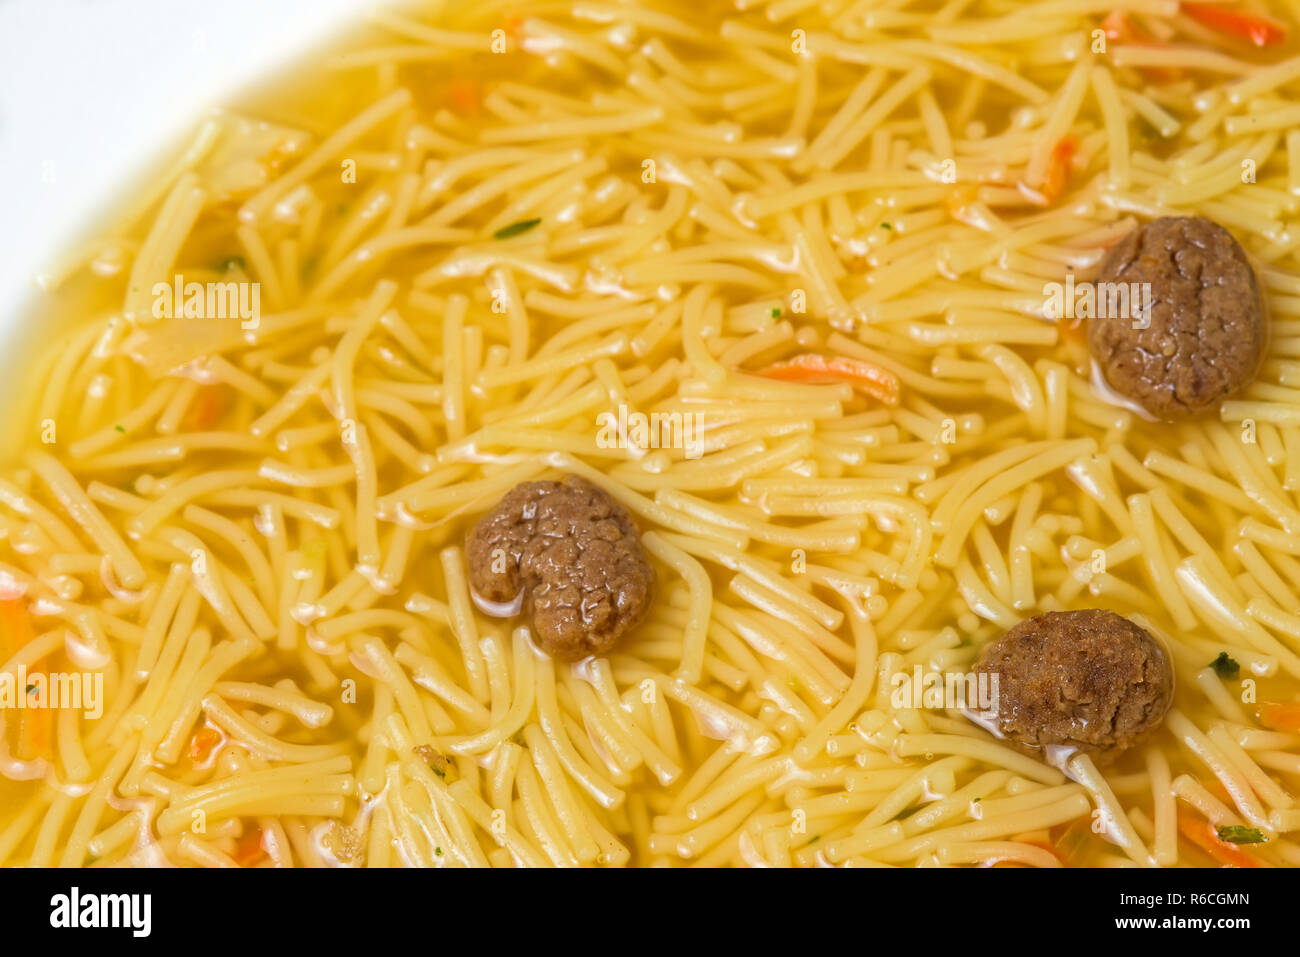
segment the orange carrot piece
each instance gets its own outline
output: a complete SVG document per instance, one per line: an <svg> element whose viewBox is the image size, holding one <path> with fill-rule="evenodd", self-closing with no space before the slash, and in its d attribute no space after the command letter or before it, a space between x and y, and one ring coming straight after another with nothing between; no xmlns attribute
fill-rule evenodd
<svg viewBox="0 0 1300 957"><path fill-rule="evenodd" d="M1055 144L1052 150L1044 181L1037 189L1022 181L1019 185L1020 191L1034 205L1049 206L1056 202L1064 192L1070 173L1070 164L1079 147L1079 139L1072 134L1068 134Z"/></svg>
<svg viewBox="0 0 1300 957"><path fill-rule="evenodd" d="M897 405L900 399L901 383L895 374L876 364L846 357L806 353L774 364L756 373L761 376L786 381L814 384L839 384L844 383L889 405Z"/></svg>
<svg viewBox="0 0 1300 957"><path fill-rule="evenodd" d="M23 647L35 636L26 606L21 597L0 599L0 639L4 639L0 646L0 661L6 660Z"/></svg>
<svg viewBox="0 0 1300 957"><path fill-rule="evenodd" d="M46 707L25 709L23 713L23 736L31 757L47 757L53 754L53 709L48 706L48 701Z"/></svg>
<svg viewBox="0 0 1300 957"><path fill-rule="evenodd" d="M1145 46L1159 46L1163 45L1136 23L1123 11L1115 10L1102 21L1102 27L1108 39L1118 43ZM1177 68L1168 67L1144 67L1139 70L1153 81L1164 83L1177 81L1182 75L1182 71Z"/></svg>
<svg viewBox="0 0 1300 957"><path fill-rule="evenodd" d="M1244 868L1258 868L1262 866L1257 858L1237 845L1220 839L1214 825L1181 811L1178 815L1178 829L1188 840L1224 866Z"/></svg>
<svg viewBox="0 0 1300 957"><path fill-rule="evenodd" d="M1114 10L1103 19L1101 26L1107 39L1122 42L1132 38L1132 25L1124 11L1120 10Z"/></svg>
<svg viewBox="0 0 1300 957"><path fill-rule="evenodd" d="M1043 191L1051 203L1063 193L1070 174L1070 165L1080 146L1078 138L1072 134L1064 137L1054 146L1048 171L1048 178L1043 187Z"/></svg>
<svg viewBox="0 0 1300 957"><path fill-rule="evenodd" d="M454 111L461 116L475 116L480 112L481 92L478 84L474 80L463 78L452 82L448 89L448 99Z"/></svg>
<svg viewBox="0 0 1300 957"><path fill-rule="evenodd" d="M215 426L229 408L231 400L229 388L223 385L207 385L199 389L191 407L187 411L182 424L186 431L207 431Z"/></svg>
<svg viewBox="0 0 1300 957"><path fill-rule="evenodd" d="M1271 702L1261 702L1259 708L1259 719L1262 724L1274 730L1295 733L1300 733L1300 702L1279 703Z"/></svg>
<svg viewBox="0 0 1300 957"><path fill-rule="evenodd" d="M50 755L52 747L53 717L50 707L23 709L15 725L16 729L17 753L25 758ZM0 599L0 661L5 661L35 638L35 630L25 603L21 598ZM29 676L45 672L40 667L28 669ZM25 688L19 691L26 694Z"/></svg>
<svg viewBox="0 0 1300 957"><path fill-rule="evenodd" d="M234 860L242 867L252 867L267 856L262 844L262 831L260 827L254 827L247 830L237 839Z"/></svg>
<svg viewBox="0 0 1300 957"><path fill-rule="evenodd" d="M1284 43L1287 37L1287 30L1285 25L1269 18L1233 8L1209 3L1185 2L1180 5L1181 12L1209 29L1226 36L1247 41L1257 47L1273 46Z"/></svg>
<svg viewBox="0 0 1300 957"><path fill-rule="evenodd" d="M213 748L221 742L221 734L214 729L205 725L192 736L187 755L191 760L197 763L204 763L208 758Z"/></svg>

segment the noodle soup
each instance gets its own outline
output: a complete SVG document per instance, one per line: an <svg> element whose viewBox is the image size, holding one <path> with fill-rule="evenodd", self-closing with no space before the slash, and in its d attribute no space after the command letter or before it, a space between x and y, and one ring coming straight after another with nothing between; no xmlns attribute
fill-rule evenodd
<svg viewBox="0 0 1300 957"><path fill-rule="evenodd" d="M200 125L191 143L67 263L14 361L0 499L0 676L8 679L0 770L0 863L9 865L370 866L662 865L1293 866L1300 862L1300 616L1300 316L1295 240L1300 151L1287 111L1300 74L1292 13L1218 19L1171 4L996 3L485 3L381 12L362 30ZM1265 306L1267 345L1252 382L1197 416L1155 422L1099 380L1081 319L1053 287L1098 281L1106 252L1151 219L1177 215L1214 219L1245 248ZM514 487L570 475L629 515L653 576L643 616L609 649L573 662L548 653L526 608L478 594L466 541ZM1111 754L1014 740L960 694L982 651L1034 615L1093 609L1113 611L1149 634L1173 673L1168 714L1135 746Z"/></svg>

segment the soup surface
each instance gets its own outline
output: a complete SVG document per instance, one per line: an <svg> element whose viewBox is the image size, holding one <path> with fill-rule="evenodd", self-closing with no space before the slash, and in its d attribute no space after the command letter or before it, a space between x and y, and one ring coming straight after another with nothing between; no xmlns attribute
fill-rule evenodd
<svg viewBox="0 0 1300 957"><path fill-rule="evenodd" d="M983 0L482 1L386 11L268 87L204 119L185 148L64 265L11 366L0 507L0 863L11 865L377 866L660 865L1296 866L1300 852L1300 224L1299 54L1291 6ZM1264 305L1266 344L1251 383L1197 414L1160 422L1112 390L1091 359L1086 328L1113 290L1094 284L1108 249L1159 216L1205 216L1243 247ZM528 612L474 593L465 549L472 529L520 482L582 478L627 511L651 572L645 613L604 653L572 662L546 654ZM1123 751L1028 746L979 715L989 689L966 676L989 643L1035 614L1108 609L1145 629L1172 669L1172 704L1154 729Z"/></svg>

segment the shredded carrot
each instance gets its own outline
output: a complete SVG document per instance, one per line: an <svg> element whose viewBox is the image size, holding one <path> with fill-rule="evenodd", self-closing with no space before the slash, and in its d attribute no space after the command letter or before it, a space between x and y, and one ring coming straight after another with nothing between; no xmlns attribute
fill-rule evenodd
<svg viewBox="0 0 1300 957"><path fill-rule="evenodd" d="M1070 173L1070 165L1079 148L1079 139L1072 134L1068 134L1055 144L1052 150L1045 178L1042 184L1036 189L1022 182L1019 189L1033 204L1048 206L1056 202L1064 192Z"/></svg>
<svg viewBox="0 0 1300 957"><path fill-rule="evenodd" d="M1043 187L1044 193L1052 203L1063 193L1070 173L1070 165L1080 146L1078 138L1072 134L1064 137L1053 147L1048 173L1048 178Z"/></svg>
<svg viewBox="0 0 1300 957"><path fill-rule="evenodd" d="M1114 10L1105 17L1102 22L1102 28L1107 39L1115 41L1126 41L1132 38L1132 25L1126 13L1121 10Z"/></svg>
<svg viewBox="0 0 1300 957"><path fill-rule="evenodd" d="M233 858L242 867L252 867L267 856L262 844L262 830L258 827L251 827L238 838Z"/></svg>
<svg viewBox="0 0 1300 957"><path fill-rule="evenodd" d="M466 77L452 82L448 89L448 100L456 113L462 116L476 116L480 111L481 91L477 82Z"/></svg>
<svg viewBox="0 0 1300 957"><path fill-rule="evenodd" d="M1208 822L1181 811L1178 815L1178 829L1188 840L1224 866L1244 868L1258 868L1262 866L1257 858L1237 845L1220 839L1214 826Z"/></svg>
<svg viewBox="0 0 1300 957"><path fill-rule="evenodd" d="M1259 708L1259 721L1267 727L1275 730L1300 734L1300 702L1279 703L1271 702L1261 702Z"/></svg>
<svg viewBox="0 0 1300 957"><path fill-rule="evenodd" d="M1237 9L1210 3L1185 2L1180 5L1181 12L1204 26L1223 35L1247 41L1257 47L1273 46L1284 43L1287 37L1287 29L1284 25L1272 19Z"/></svg>
<svg viewBox="0 0 1300 957"><path fill-rule="evenodd" d="M0 599L0 638L4 638L4 643L0 645L0 661L6 660L32 640L34 632L25 603L20 597Z"/></svg>
<svg viewBox="0 0 1300 957"><path fill-rule="evenodd" d="M1124 11L1116 10L1109 14L1102 22L1102 27L1108 39L1117 43L1144 46L1161 46L1162 44L1136 23ZM1181 78L1183 71L1172 67L1144 67L1139 70L1152 80L1161 83L1174 82Z"/></svg>
<svg viewBox="0 0 1300 957"><path fill-rule="evenodd" d="M191 739L190 746L187 753L189 758L196 763L204 763L210 755L213 748L221 742L221 734L214 729L205 725L196 732Z"/></svg>
<svg viewBox="0 0 1300 957"><path fill-rule="evenodd" d="M231 396L229 388L220 384L201 387L182 421L186 431L206 431L211 429L219 422L230 406Z"/></svg>
<svg viewBox="0 0 1300 957"><path fill-rule="evenodd" d="M47 706L43 708L29 709L24 712L24 735L32 756L50 757L53 753L53 735L54 709Z"/></svg>
<svg viewBox="0 0 1300 957"><path fill-rule="evenodd" d="M22 709L15 724L16 753L25 759L50 755L52 751L53 715L49 707ZM0 599L0 662L6 661L30 642L36 635L26 603L20 597ZM28 677L46 673L41 667L29 667ZM18 689L23 695L28 692L24 689Z"/></svg>
<svg viewBox="0 0 1300 957"><path fill-rule="evenodd" d="M900 399L901 383L895 374L876 364L851 358L807 353L774 364L756 373L761 376L786 381L814 384L834 384L847 383L859 391L872 396L889 405L897 405Z"/></svg>

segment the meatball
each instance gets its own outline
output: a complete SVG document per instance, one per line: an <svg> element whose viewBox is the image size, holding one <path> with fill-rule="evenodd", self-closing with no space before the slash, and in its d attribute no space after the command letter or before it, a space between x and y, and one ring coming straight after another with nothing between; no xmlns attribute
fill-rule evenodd
<svg viewBox="0 0 1300 957"><path fill-rule="evenodd" d="M561 481L526 482L515 487L470 532L466 548L470 583L479 596L491 602L508 603L521 599L530 616L538 644L555 659L570 661L605 653L642 620L648 608L653 574L632 519L626 510L603 490L572 474Z"/></svg>
<svg viewBox="0 0 1300 957"><path fill-rule="evenodd" d="M1103 283L1148 283L1149 316L1096 316L1090 320L1088 333L1089 351L1109 386L1159 419L1173 420L1199 413L1248 384L1257 371L1264 347L1263 311L1256 276L1242 248L1226 229L1202 217L1168 217L1155 220L1130 234L1106 254L1097 277L1098 291L1108 288Z"/></svg>
<svg viewBox="0 0 1300 957"><path fill-rule="evenodd" d="M1113 612L1102 609L1040 614L1019 624L985 648L974 670L997 676L996 723L1002 734L1028 749L1039 749L1054 745L1070 747L1089 754L1114 755L1135 745L1160 725L1172 699L1173 673L1163 650L1147 631Z"/></svg>

